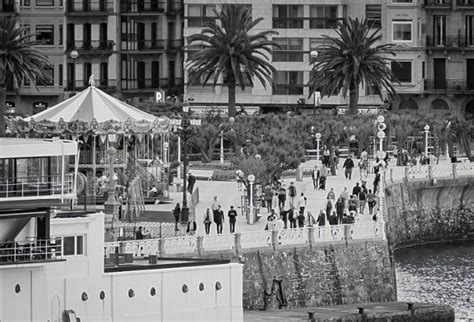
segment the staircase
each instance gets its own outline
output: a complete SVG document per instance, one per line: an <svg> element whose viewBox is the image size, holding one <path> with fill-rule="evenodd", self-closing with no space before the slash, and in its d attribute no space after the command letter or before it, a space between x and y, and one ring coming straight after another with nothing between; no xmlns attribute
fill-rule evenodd
<svg viewBox="0 0 474 322"><path fill-rule="evenodd" d="M164 200L168 198L163 195L164 190L167 189L167 181L165 177L163 181L160 181L142 165L132 156L130 154L128 165L128 169L130 173L131 178L141 177L141 186L143 198L145 203L151 203L155 202L155 199ZM158 189L158 197L151 196L150 191L155 185ZM159 187L162 186L161 192Z"/></svg>

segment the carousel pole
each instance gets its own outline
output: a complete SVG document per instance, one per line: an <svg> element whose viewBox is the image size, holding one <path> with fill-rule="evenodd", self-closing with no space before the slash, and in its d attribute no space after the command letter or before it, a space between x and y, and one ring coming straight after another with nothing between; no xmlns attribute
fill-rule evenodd
<svg viewBox="0 0 474 322"><path fill-rule="evenodd" d="M92 145L92 181L92 195L94 200L96 197L97 186L96 169L96 162L97 164L96 155L96 134L92 135L93 144ZM94 202L95 204L95 199Z"/></svg>

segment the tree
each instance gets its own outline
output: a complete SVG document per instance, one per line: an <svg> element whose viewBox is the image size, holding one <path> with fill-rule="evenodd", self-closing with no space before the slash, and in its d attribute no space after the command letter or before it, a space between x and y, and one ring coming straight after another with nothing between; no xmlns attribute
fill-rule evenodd
<svg viewBox="0 0 474 322"><path fill-rule="evenodd" d="M44 71L51 68L47 56L35 49L34 46L40 44L40 42L29 40L33 35L29 33L28 29L20 25L19 20L15 17L9 17L8 16L0 18L0 112L0 137L5 135L5 107L7 85L12 83L22 87L25 79L29 79L32 84L36 84L37 81L48 81L52 78Z"/></svg>
<svg viewBox="0 0 474 322"><path fill-rule="evenodd" d="M265 88L267 83L272 83L272 75L276 70L270 63L270 56L273 46L277 46L275 42L268 40L269 36L279 34L273 31L264 31L253 34L252 30L263 18L252 19L252 14L248 6L240 4L222 4L219 11L214 10L217 20L207 20L201 33L190 36L188 50L192 51L187 60L187 67L189 71L188 86L199 81L205 86L212 78L214 88L216 86L221 76L228 88L228 116L234 116L236 112L236 89L237 85L244 91L246 86L254 86L253 77L257 78Z"/></svg>
<svg viewBox="0 0 474 322"><path fill-rule="evenodd" d="M378 45L382 38L381 27L374 30L366 19L346 18L342 22L338 22L335 31L338 37L331 37L327 35L323 35L327 43L319 47L316 55L311 55L310 62L312 69L310 75L309 85L311 94L319 90L322 97L326 96L337 95L342 91L342 95L346 97L349 91L349 114L357 114L359 95L359 88L361 84L366 88L370 88L383 100L383 91L386 91L391 100L397 96L393 83L395 78L388 64L394 60L387 56L396 55L392 50L394 44L386 44Z"/></svg>

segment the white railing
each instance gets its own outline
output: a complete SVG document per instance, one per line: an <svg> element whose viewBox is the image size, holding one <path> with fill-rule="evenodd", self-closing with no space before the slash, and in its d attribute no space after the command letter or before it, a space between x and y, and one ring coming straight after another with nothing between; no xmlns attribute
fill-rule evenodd
<svg viewBox="0 0 474 322"><path fill-rule="evenodd" d="M470 162L471 163L466 162L464 163L456 163L456 175L461 176L473 176L474 174L474 163Z"/></svg>
<svg viewBox="0 0 474 322"><path fill-rule="evenodd" d="M141 226L142 228L142 232L147 236L145 237L153 239L157 238L174 237L180 234L180 231L176 231L174 223L145 222L141 222L131 223L121 222L121 223L116 224L114 228L117 228L121 237L125 239L135 239L136 233Z"/></svg>
<svg viewBox="0 0 474 322"><path fill-rule="evenodd" d="M164 238L160 240L164 243L164 254L161 255L183 254L197 253L197 236L184 236L180 237Z"/></svg>
<svg viewBox="0 0 474 322"><path fill-rule="evenodd" d="M207 251L222 251L231 250L235 248L235 235L233 234L218 234L216 235L207 235L202 238L202 248L206 250Z"/></svg>
<svg viewBox="0 0 474 322"><path fill-rule="evenodd" d="M14 264L18 263L43 261L48 260L57 260L63 257L61 241L56 239L46 239L44 240L16 241L0 242L0 263L10 263Z"/></svg>
<svg viewBox="0 0 474 322"><path fill-rule="evenodd" d="M121 253L132 253L134 257L146 257L150 255L159 255L160 253L159 242L161 241L158 239L145 239L141 240L135 240L127 242L122 244Z"/></svg>
<svg viewBox="0 0 474 322"><path fill-rule="evenodd" d="M444 163L429 165L421 165L402 167L393 167L388 169L388 174L386 178L386 182L395 182L432 179L439 178L455 178L463 176L474 176L474 163L470 162L458 163L450 163L442 162Z"/></svg>
<svg viewBox="0 0 474 322"><path fill-rule="evenodd" d="M281 245L302 245L309 243L308 232L308 228L303 228L285 229L278 232L278 244Z"/></svg>
<svg viewBox="0 0 474 322"><path fill-rule="evenodd" d="M247 232L241 233L240 238L240 244L242 249L258 248L265 247L272 245L272 233L268 231L254 231L252 232Z"/></svg>
<svg viewBox="0 0 474 322"><path fill-rule="evenodd" d="M20 177L0 182L0 199L39 198L45 197L71 195L74 191L74 173L68 173L64 175L64 181L62 181L62 176L60 175L29 177Z"/></svg>

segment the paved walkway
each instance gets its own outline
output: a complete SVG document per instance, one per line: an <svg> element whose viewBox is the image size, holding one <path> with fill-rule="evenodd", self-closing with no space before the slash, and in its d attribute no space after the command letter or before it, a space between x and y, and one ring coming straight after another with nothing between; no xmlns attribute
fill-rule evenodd
<svg viewBox="0 0 474 322"><path fill-rule="evenodd" d="M266 209L261 209L262 216L256 224L252 225L247 224L246 217L242 213L240 206L242 192L238 192L238 185L236 181L205 181L197 180L195 187L199 187L200 201L196 208L196 222L198 226L197 235L204 235L204 226L203 222L207 207L211 208L213 197L217 196L225 214L224 233L229 232L229 225L227 212L232 204L236 208L239 214L236 225L236 232L253 231L263 231L266 224L266 218L268 214ZM307 198L307 209L311 211L316 219L320 210L325 208L325 202L330 188L333 187L337 198L346 186L350 194L357 181L360 183L360 176L358 167L353 169L353 175L352 180L345 180L341 162L336 176L329 176L326 185L326 191L318 190L314 190L311 177L305 177L301 183L292 178L282 180L287 190L290 182L294 182L299 196L302 191ZM170 196L175 202L171 204L147 205L147 210L163 211L167 211L171 212L177 201L182 204L182 193L170 193ZM361 222L371 222L372 218L368 214L368 208L366 208L365 215L359 216ZM374 179L374 175L370 174L368 178L368 189L372 189L372 183ZM211 229L211 234L216 234L216 225L212 222ZM358 160L353 160L357 166Z"/></svg>

